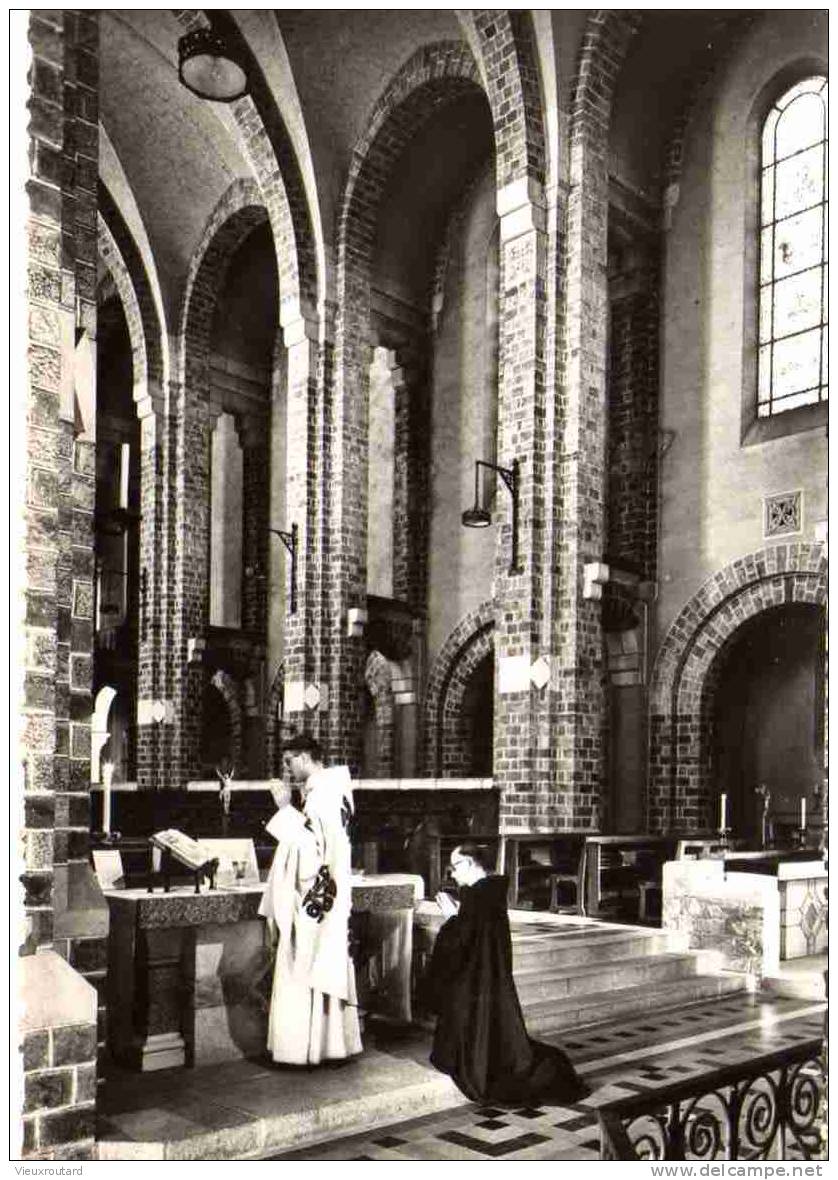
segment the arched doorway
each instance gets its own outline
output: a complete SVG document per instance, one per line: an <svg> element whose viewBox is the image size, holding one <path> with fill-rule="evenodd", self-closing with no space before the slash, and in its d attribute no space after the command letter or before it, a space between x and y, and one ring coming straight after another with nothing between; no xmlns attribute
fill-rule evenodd
<svg viewBox="0 0 838 1180"><path fill-rule="evenodd" d="M490 650L481 659L474 669L463 693L461 716L461 736L466 777L488 778L493 775L494 650Z"/></svg>
<svg viewBox="0 0 838 1180"><path fill-rule="evenodd" d="M234 740L234 729L228 703L223 695L215 685L211 683L206 685L203 696L200 747L200 763L202 779L215 779L215 767L225 759L235 761Z"/></svg>
<svg viewBox="0 0 838 1180"><path fill-rule="evenodd" d="M765 612L743 624L723 656L713 703L713 757L718 792L727 792L731 825L736 835L758 842L763 802L756 789L763 786L770 792L769 814L778 827L793 829L799 822L801 798L807 798L808 818L813 819L813 804L823 776L824 732L824 686L823 609L813 604L790 603Z"/></svg>

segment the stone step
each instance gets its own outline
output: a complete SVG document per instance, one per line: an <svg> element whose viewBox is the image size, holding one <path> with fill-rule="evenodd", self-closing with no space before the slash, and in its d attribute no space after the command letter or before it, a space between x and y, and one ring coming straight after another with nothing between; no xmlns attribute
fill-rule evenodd
<svg viewBox="0 0 838 1180"><path fill-rule="evenodd" d="M533 939L516 940L513 936L513 961L516 977L519 973L570 966L626 960L664 953L673 949L673 940L669 934L660 930L638 931L631 929L626 932L600 937L595 936L558 938L543 937L540 941Z"/></svg>
<svg viewBox="0 0 838 1180"><path fill-rule="evenodd" d="M617 961L611 961L553 970L535 969L524 972L514 970L514 977L520 1000L526 1014L531 1004L547 1001L554 1001L577 996L587 997L650 984L656 986L661 983L697 975L696 956L689 953L675 954L664 953Z"/></svg>
<svg viewBox="0 0 838 1180"><path fill-rule="evenodd" d="M146 1113L140 1108L110 1115L97 1143L97 1158L102 1161L133 1161L260 1160L294 1149L452 1109L468 1101L451 1080L428 1064L426 1051L421 1062L372 1050L366 1051L361 1061L336 1068L323 1067L306 1071L261 1071L245 1062L227 1062L186 1072L178 1088L176 1078L155 1074L156 1091L148 1077L138 1079L148 1092ZM202 1130L195 1125L201 1119L209 1125ZM235 1076L250 1068L252 1077Z"/></svg>
<svg viewBox="0 0 838 1180"><path fill-rule="evenodd" d="M674 1008L744 990L745 982L743 976L731 975L696 975L672 981L618 989L613 991L574 996L561 1000L550 1000L529 1004L525 1008L527 1030L534 1036L591 1025L610 1020L628 1018L648 1012Z"/></svg>

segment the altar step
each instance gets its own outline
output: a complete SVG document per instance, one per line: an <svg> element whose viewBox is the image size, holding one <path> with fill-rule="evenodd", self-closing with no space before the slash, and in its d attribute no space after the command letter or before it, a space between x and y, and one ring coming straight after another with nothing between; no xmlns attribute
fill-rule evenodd
<svg viewBox="0 0 838 1180"><path fill-rule="evenodd" d="M528 1031L535 1036L543 1036L623 1018L628 1025L636 1018L653 1013L657 1015L666 1010L674 1009L743 991L744 983L735 977L696 975L672 982L618 989L585 997L572 997L568 1000L540 1002L523 1008Z"/></svg>
<svg viewBox="0 0 838 1180"><path fill-rule="evenodd" d="M655 928L631 927L585 921L551 928L545 914L537 924L512 914L513 972L529 1033L542 1036L616 1019L637 1017L742 991L746 984L743 976L713 972L718 958L711 953L685 950L682 936Z"/></svg>
<svg viewBox="0 0 838 1180"><path fill-rule="evenodd" d="M713 951L688 951L682 934L651 927L638 927L550 913L510 912L514 977L529 1033L541 1036L622 1018L626 1020L743 991L746 986L745 976L717 971L718 957ZM432 937L443 922L436 907L420 905L415 921Z"/></svg>
<svg viewBox="0 0 838 1180"><path fill-rule="evenodd" d="M427 1035L413 1031L414 1044L381 1051L368 1038L362 1058L342 1065L312 1069L274 1069L262 1062L243 1060L185 1070L171 1070L139 1075L113 1069L100 1107L96 1157L101 1161L146 1161L261 1160L294 1149L452 1109L468 1101L448 1077L439 1073L428 1062Z"/></svg>
<svg viewBox="0 0 838 1180"><path fill-rule="evenodd" d="M828 951L819 954L796 959L782 961L775 974L764 976L762 982L762 990L773 995L792 999L822 1001L827 999L826 978L828 967Z"/></svg>

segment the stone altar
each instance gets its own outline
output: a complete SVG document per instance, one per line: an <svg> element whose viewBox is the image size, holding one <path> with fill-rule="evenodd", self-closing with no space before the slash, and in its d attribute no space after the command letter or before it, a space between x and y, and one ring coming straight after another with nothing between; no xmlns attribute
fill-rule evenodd
<svg viewBox="0 0 838 1180"><path fill-rule="evenodd" d="M201 1064L260 1054L265 1049L271 968L264 941L264 921L257 915L263 884L206 890L196 895L192 886L176 887L169 894L136 889L104 891L111 913L108 973L108 1047L121 1064L144 1071ZM353 918L363 916L365 949L363 969L359 971L359 1007L410 1020L410 975L413 908L423 895L422 879L404 873L371 877L353 876Z"/></svg>
<svg viewBox="0 0 838 1180"><path fill-rule="evenodd" d="M781 960L818 954L826 949L828 940L826 891L827 873L823 860L783 860L780 855L736 852L718 858L667 862L663 867L663 928L685 932L691 949L711 948L722 952L723 967L760 976L776 975Z"/></svg>

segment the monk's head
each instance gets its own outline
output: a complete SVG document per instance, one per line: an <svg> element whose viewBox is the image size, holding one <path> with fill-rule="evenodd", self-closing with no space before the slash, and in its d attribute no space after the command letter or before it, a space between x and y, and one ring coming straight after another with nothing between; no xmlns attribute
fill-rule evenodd
<svg viewBox="0 0 838 1180"><path fill-rule="evenodd" d="M468 886L486 876L489 869L489 856L484 848L472 842L464 842L452 851L450 859L450 874L458 886Z"/></svg>
<svg viewBox="0 0 838 1180"><path fill-rule="evenodd" d="M315 770L322 768L323 760L322 748L316 740L308 735L300 734L288 740L285 744L283 750L283 763L285 771L295 783L304 784Z"/></svg>

